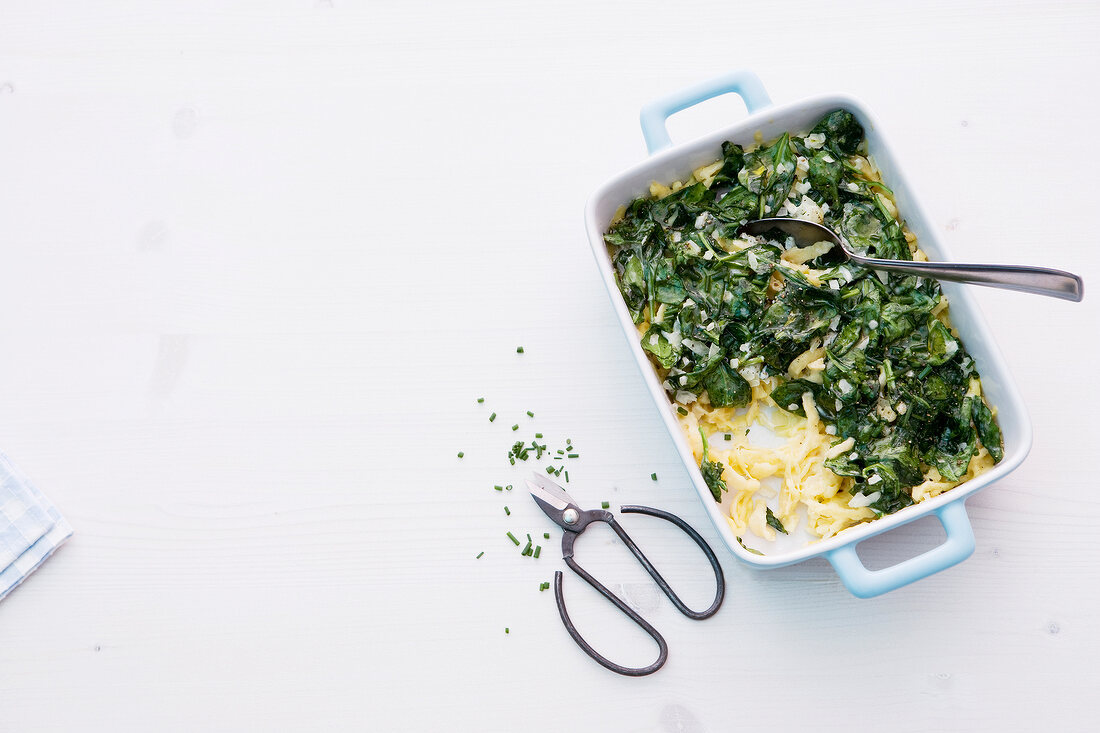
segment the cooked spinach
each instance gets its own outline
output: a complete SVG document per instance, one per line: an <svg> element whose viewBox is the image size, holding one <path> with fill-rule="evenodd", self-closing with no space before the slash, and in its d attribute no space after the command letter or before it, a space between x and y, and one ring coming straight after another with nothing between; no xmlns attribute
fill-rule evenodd
<svg viewBox="0 0 1100 733"><path fill-rule="evenodd" d="M961 479L981 445L998 461L1003 457L1002 436L991 411L971 387L980 377L962 342L938 316L943 297L937 281L893 274L885 278L850 263L831 265L827 255L809 264L817 271L816 285L781 258L794 243L777 233L741 249L732 243L738 226L757 217L783 215L806 197L822 209L824 224L842 232L859 251L881 258L912 259L902 223L888 205L889 189L864 175L854 155L864 148L863 128L848 111L837 110L825 116L805 138L785 134L770 145L747 151L732 143L722 144L721 166L710 183L693 182L660 199L640 198L632 202L606 235L620 291L635 322L644 330L641 340L672 395L687 391L711 406L734 408L749 404L755 380L777 376L780 385L770 395L780 408L804 415L802 395L810 391L822 421L835 427L837 442L853 437L855 448L825 463L836 474L854 478L853 493L880 494L870 508L886 514L912 503L911 491L931 465L952 482ZM786 378L787 367L796 356L823 346L825 367L817 381ZM726 490L720 462L710 461L705 435L701 472L717 501Z"/></svg>
<svg viewBox="0 0 1100 733"><path fill-rule="evenodd" d="M864 131L862 127L851 113L843 109L833 111L827 115L815 125L811 132L824 134L827 148L837 155L842 156L848 156L857 152L864 139Z"/></svg>
<svg viewBox="0 0 1100 733"><path fill-rule="evenodd" d="M759 196L758 218L762 218L777 211L786 199L795 180L796 158L791 146L789 132L785 134L771 146L745 154L743 164L738 176L738 182L752 193Z"/></svg>
<svg viewBox="0 0 1100 733"><path fill-rule="evenodd" d="M713 369L704 381L703 385L707 392L712 405L716 407L739 407L748 405L751 401L752 393L751 387L745 379L725 361L721 361Z"/></svg>
<svg viewBox="0 0 1100 733"><path fill-rule="evenodd" d="M806 418L805 411L801 397L808 392L812 394L818 406L819 413L823 411L831 416L832 412L827 404L822 404L821 397L824 393L822 385L803 379L794 379L785 382L772 391L770 395L772 399L778 406L787 411Z"/></svg>
<svg viewBox="0 0 1100 733"><path fill-rule="evenodd" d="M979 439L997 462L1003 458L1003 443L1000 428L995 422L991 411L981 399L973 399L971 403L973 421L977 429Z"/></svg>
<svg viewBox="0 0 1100 733"><path fill-rule="evenodd" d="M751 548L745 545L741 537L736 537L737 540L741 547L747 551L753 554L763 556L764 553L754 548Z"/></svg>
<svg viewBox="0 0 1100 733"><path fill-rule="evenodd" d="M766 524L782 534L788 534L780 520L775 516L770 507L766 507Z"/></svg>
<svg viewBox="0 0 1100 733"><path fill-rule="evenodd" d="M717 461L709 461L709 444L705 434L700 427L700 434L702 439L703 449L703 456L700 465L700 469L707 485L710 489L715 500L720 502L722 492L727 491L728 487L722 478L724 468L722 463Z"/></svg>

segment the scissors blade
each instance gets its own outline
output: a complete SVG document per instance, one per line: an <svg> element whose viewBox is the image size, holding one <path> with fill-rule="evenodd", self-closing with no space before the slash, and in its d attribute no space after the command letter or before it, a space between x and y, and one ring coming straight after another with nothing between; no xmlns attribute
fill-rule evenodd
<svg viewBox="0 0 1100 733"><path fill-rule="evenodd" d="M573 508L579 513L581 511L572 498L557 484L538 474L533 474L533 478L526 482L533 499L554 522L566 529L575 532L575 526L564 522L563 514L566 509Z"/></svg>

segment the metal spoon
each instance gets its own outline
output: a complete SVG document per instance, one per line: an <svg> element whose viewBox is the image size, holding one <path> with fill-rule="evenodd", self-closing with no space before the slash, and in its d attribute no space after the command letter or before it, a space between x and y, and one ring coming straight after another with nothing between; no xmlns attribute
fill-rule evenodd
<svg viewBox="0 0 1100 733"><path fill-rule="evenodd" d="M947 262L917 262L870 258L856 253L844 237L830 228L808 221L786 218L766 218L748 222L738 230L739 234L759 235L775 228L794 238L799 247L825 241L836 244L847 259L863 267L879 270L1026 292L1079 302L1083 299L1083 281L1079 276L1065 271L1031 266L976 264L966 264Z"/></svg>

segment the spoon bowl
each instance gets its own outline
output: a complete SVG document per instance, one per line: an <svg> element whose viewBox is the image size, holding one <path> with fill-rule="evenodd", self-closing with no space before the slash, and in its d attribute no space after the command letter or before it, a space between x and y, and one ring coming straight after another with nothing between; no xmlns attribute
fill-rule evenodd
<svg viewBox="0 0 1100 733"><path fill-rule="evenodd" d="M803 247L825 241L834 244L833 252L840 254L849 261L866 268L935 279L961 282L1043 295L1080 303L1083 297L1083 281L1079 276L1060 270L1030 266L985 264L969 264L946 262L920 262L872 258L859 254L841 234L823 225L808 221L789 218L765 218L748 222L738 229L738 233L757 236L776 229L794 238L797 245Z"/></svg>

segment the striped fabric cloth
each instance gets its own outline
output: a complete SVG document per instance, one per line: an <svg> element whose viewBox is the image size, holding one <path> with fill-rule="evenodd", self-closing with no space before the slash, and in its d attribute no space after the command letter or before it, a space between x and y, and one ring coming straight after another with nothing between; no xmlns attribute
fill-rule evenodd
<svg viewBox="0 0 1100 733"><path fill-rule="evenodd" d="M72 535L72 529L51 502L42 495L5 455L0 452L0 600L17 586Z"/></svg>

